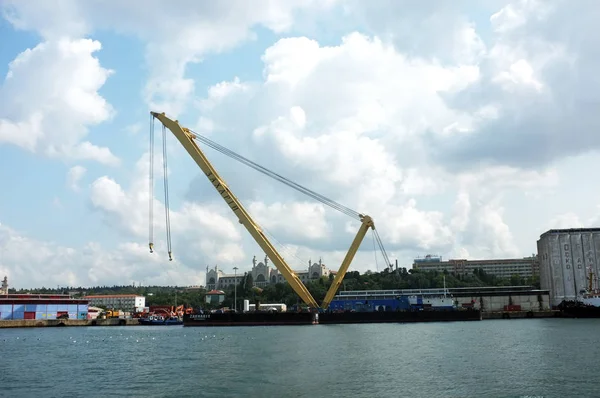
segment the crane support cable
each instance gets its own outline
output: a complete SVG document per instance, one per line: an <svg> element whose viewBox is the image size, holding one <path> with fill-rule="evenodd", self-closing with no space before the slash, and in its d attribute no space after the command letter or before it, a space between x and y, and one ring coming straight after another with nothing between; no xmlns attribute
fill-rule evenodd
<svg viewBox="0 0 600 398"><path fill-rule="evenodd" d="M374 228L373 231L375 237L385 261L386 261L386 267L388 268L392 267L392 265L390 261L386 251L383 245L383 243L379 234L378 233L377 229Z"/></svg>
<svg viewBox="0 0 600 398"><path fill-rule="evenodd" d="M281 175L272 171L246 158L195 132L188 130L199 141L223 154L248 166L300 192L353 218L359 220L361 219L361 214L326 197L301 185L296 183Z"/></svg>
<svg viewBox="0 0 600 398"><path fill-rule="evenodd" d="M168 166L167 153L166 132L166 128L163 124L162 128L163 148L163 163L164 185L164 192L165 200L164 204L165 210L166 232L167 242L167 248L170 262L173 260L172 255L171 237L170 218L169 189L168 191Z"/></svg>
<svg viewBox="0 0 600 398"><path fill-rule="evenodd" d="M376 244L375 233L373 230L372 234L373 242L373 248L375 263L376 268L377 272L379 272L378 263L376 252Z"/></svg>
<svg viewBox="0 0 600 398"><path fill-rule="evenodd" d="M355 219L361 220L361 214L328 198L297 183L252 161L237 153L189 129L187 130L199 141L223 154L264 174L298 191ZM390 267L391 265L382 241L375 227L373 230L375 238L386 263L386 267Z"/></svg>
<svg viewBox="0 0 600 398"><path fill-rule="evenodd" d="M154 118L151 114L150 119L150 133L149 154L149 245L150 253L153 253L154 240L153 221L154 187Z"/></svg>

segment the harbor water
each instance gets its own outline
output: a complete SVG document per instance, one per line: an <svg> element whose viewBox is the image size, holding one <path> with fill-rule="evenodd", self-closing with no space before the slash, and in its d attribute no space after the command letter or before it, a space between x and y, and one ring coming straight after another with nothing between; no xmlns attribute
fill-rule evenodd
<svg viewBox="0 0 600 398"><path fill-rule="evenodd" d="M600 319L522 319L442 323L243 327L186 328L181 326L87 327L0 329L0 396L5 397L273 397L462 397L558 397L599 397L596 363L600 344Z"/></svg>

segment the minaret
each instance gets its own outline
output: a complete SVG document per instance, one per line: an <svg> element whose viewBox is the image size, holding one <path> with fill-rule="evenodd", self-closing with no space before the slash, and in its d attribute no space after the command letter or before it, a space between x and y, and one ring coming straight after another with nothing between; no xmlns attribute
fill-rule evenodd
<svg viewBox="0 0 600 398"><path fill-rule="evenodd" d="M254 254L253 258L252 263L253 261L253 267L255 267L257 262L256 257Z"/></svg>
<svg viewBox="0 0 600 398"><path fill-rule="evenodd" d="M268 259L267 255L265 255L264 262L265 266L268 266Z"/></svg>

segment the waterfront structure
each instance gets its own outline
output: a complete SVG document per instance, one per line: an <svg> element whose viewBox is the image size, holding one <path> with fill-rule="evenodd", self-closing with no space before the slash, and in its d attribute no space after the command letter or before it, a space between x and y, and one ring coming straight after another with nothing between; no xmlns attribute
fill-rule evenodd
<svg viewBox="0 0 600 398"><path fill-rule="evenodd" d="M600 228L580 228L576 229L555 229L549 230L542 234L537 242L538 256L540 260L540 287L550 291L551 301L553 306L559 305L562 301L569 301L576 300L582 291L586 289L589 283L589 272L593 273L593 277L596 281L600 271Z"/></svg>
<svg viewBox="0 0 600 398"><path fill-rule="evenodd" d="M225 299L225 292L224 292L220 290L212 290L208 292L207 292L205 296L205 302L209 304L213 304L217 305L222 303Z"/></svg>
<svg viewBox="0 0 600 398"><path fill-rule="evenodd" d="M56 319L68 316L69 319L87 319L88 313L88 300L82 299L72 299L69 295L55 294L8 294L0 296L0 320L41 320Z"/></svg>
<svg viewBox="0 0 600 398"><path fill-rule="evenodd" d="M132 294L122 294L118 295L89 295L84 298L89 301L90 305L99 306L109 309L120 310L127 312L142 312L145 305L145 297Z"/></svg>
<svg viewBox="0 0 600 398"><path fill-rule="evenodd" d="M267 255L262 262L258 262L255 255L252 260L252 268L248 273L252 276L253 286L260 287L264 287L269 284L282 283L287 283L282 274L275 268L270 266ZM216 265L212 270L207 267L206 274L206 288L211 290L216 289L232 288L243 280L245 274L224 274ZM319 279L324 276L327 277L333 273L322 262L320 258L318 263L313 263L309 259L307 269L303 270L294 270L294 273L298 276L301 281L305 283L311 280Z"/></svg>
<svg viewBox="0 0 600 398"><path fill-rule="evenodd" d="M391 311L407 309L412 305L425 307L429 305L440 308L447 307L449 298L456 308L471 308L489 312L504 311L509 307L524 311L544 311L550 309L550 299L548 290L540 290L534 289L530 286L501 286L499 287L477 287L438 289L408 289L386 290L348 291L339 291L331 303L329 309L336 311L352 310L357 311Z"/></svg>
<svg viewBox="0 0 600 398"><path fill-rule="evenodd" d="M531 277L534 275L539 275L539 262L537 256L528 257L517 259L468 260L464 259L451 259L447 261L443 261L441 256L428 255L423 258L414 259L413 268L425 271L447 271L452 274L459 275L472 274L474 270L481 269L487 274L503 278L509 278L515 275L522 277Z"/></svg>

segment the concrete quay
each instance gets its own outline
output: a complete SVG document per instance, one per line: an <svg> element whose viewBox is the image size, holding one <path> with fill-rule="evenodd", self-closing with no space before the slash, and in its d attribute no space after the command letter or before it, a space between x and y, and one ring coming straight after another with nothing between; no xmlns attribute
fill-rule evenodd
<svg viewBox="0 0 600 398"><path fill-rule="evenodd" d="M561 317L562 315L560 311L554 310L544 310L540 311L482 311L482 320L497 319L513 319L536 318L548 318Z"/></svg>
<svg viewBox="0 0 600 398"><path fill-rule="evenodd" d="M92 320L64 319L58 320L4 320L0 321L0 328L13 328L36 327L55 327L78 326L136 326L140 325L137 319L96 319Z"/></svg>

